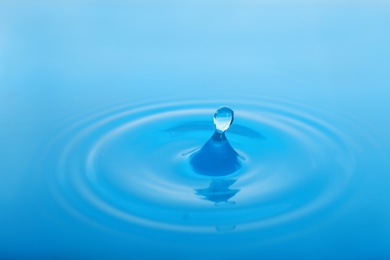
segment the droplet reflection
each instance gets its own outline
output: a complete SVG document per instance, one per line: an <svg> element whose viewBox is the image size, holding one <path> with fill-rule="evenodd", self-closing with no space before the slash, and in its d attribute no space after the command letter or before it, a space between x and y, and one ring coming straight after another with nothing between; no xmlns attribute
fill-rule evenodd
<svg viewBox="0 0 390 260"><path fill-rule="evenodd" d="M236 203L232 201L228 201L240 190L236 189L230 189L230 186L234 184L237 180L225 179L213 179L210 184L209 187L201 189L195 189L196 195L202 196L205 199L211 201L215 203L215 205L230 204L234 204Z"/></svg>

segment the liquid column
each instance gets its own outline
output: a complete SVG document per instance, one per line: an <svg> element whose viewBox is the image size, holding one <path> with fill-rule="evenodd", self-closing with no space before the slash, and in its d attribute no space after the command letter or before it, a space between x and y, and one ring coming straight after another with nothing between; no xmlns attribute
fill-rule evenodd
<svg viewBox="0 0 390 260"><path fill-rule="evenodd" d="M237 171L241 166L237 152L232 147L226 137L225 133L233 122L234 118L234 111L227 107L221 107L215 112L214 116L215 132L207 142L198 150L193 153L190 158L192 167L196 173L209 176L223 176L231 174Z"/></svg>

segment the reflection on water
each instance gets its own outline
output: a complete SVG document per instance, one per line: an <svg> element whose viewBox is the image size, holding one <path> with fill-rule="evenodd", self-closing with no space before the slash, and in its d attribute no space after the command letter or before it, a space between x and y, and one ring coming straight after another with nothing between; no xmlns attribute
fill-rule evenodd
<svg viewBox="0 0 390 260"><path fill-rule="evenodd" d="M216 206L224 205L229 204L233 205L236 203L233 201L228 201L237 194L240 190L238 189L231 189L230 186L231 186L237 181L233 179L213 179L207 188L199 189L195 189L195 191L196 195L201 196L203 199L208 200L215 203Z"/></svg>
<svg viewBox="0 0 390 260"><path fill-rule="evenodd" d="M199 189L195 189L195 194L202 198L202 199L214 202L216 207L220 207L233 206L237 202L229 200L233 197L241 190L239 189L233 189L229 188L236 182L236 179L222 179L218 178L216 179L212 179L208 187ZM237 225L233 224L226 224L218 223L215 227L217 232L227 232L234 231Z"/></svg>

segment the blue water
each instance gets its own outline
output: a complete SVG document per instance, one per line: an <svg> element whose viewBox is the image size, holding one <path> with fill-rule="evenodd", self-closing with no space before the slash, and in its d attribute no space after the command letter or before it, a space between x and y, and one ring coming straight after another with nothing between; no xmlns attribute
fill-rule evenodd
<svg viewBox="0 0 390 260"><path fill-rule="evenodd" d="M390 259L390 116L390 5L385 1L199 1L110 1L0 1L0 259L326 259ZM222 136L218 131L215 137L214 112L225 105L234 111L234 121ZM208 158L229 158L229 162L214 160Z"/></svg>

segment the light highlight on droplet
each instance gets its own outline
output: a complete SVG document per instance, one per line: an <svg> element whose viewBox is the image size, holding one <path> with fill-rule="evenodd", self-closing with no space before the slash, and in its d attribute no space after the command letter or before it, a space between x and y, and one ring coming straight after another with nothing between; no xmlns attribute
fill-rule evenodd
<svg viewBox="0 0 390 260"><path fill-rule="evenodd" d="M232 123L234 119L234 114L233 110L227 107L221 107L215 112L214 117L214 122L216 129L217 132L219 133L223 133L229 128Z"/></svg>

